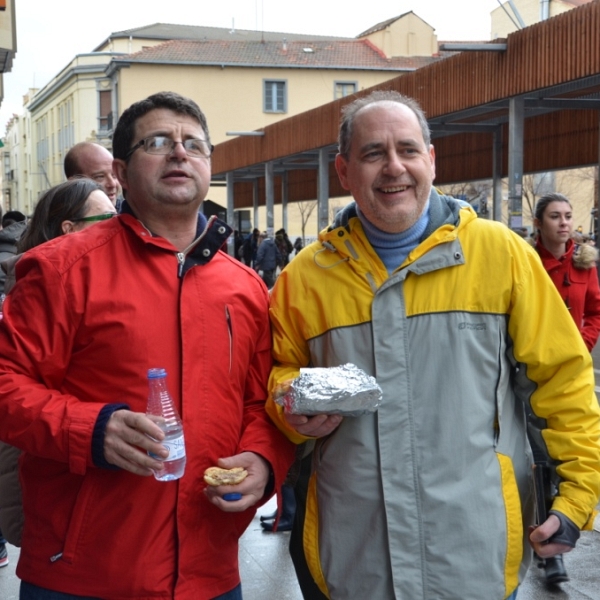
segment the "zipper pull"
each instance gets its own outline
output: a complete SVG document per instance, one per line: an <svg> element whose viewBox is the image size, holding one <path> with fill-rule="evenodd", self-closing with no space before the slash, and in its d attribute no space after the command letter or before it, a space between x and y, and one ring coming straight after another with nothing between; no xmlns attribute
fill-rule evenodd
<svg viewBox="0 0 600 600"><path fill-rule="evenodd" d="M178 276L181 277L182 275L183 267L185 262L186 254L183 252L179 252L175 254L178 262Z"/></svg>

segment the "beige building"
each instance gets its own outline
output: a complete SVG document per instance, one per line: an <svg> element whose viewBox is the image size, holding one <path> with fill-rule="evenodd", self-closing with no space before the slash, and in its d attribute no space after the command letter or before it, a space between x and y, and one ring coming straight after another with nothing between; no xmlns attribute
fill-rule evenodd
<svg viewBox="0 0 600 600"><path fill-rule="evenodd" d="M33 174L32 167L32 158L30 113L25 111L20 115L13 115L6 127L5 144L3 151L3 194L4 198L3 207L4 211L13 210L23 210L23 206L33 206L35 199L32 195L30 180ZM28 102L28 94L24 98L24 103ZM21 198L23 202L17 202L17 198Z"/></svg>
<svg viewBox="0 0 600 600"><path fill-rule="evenodd" d="M3 73L11 71L14 57L17 50L16 27L15 0L0 0L0 102L4 96L4 88Z"/></svg>
<svg viewBox="0 0 600 600"><path fill-rule="evenodd" d="M372 27L356 38L347 38L236 30L222 28L159 24L113 33L90 53L77 55L65 68L29 99L22 114L10 124L20 130L17 136L7 132L6 144L27 135L32 145L30 160L19 159L17 151L9 150L10 165L5 166L14 176L9 192L11 205L27 213L31 212L40 193L64 180L62 165L66 150L79 141L96 141L110 149L112 130L123 110L136 101L156 92L170 90L194 99L206 113L213 144L223 142L230 133L254 131L282 119L382 82L437 60L437 40L433 28L413 13L409 12ZM208 196L220 205L225 205L225 190L214 186Z"/></svg>
<svg viewBox="0 0 600 600"><path fill-rule="evenodd" d="M230 133L254 131L282 119L374 85L437 60L437 41L433 28L411 12L372 27L356 38L346 38L231 30L218 28L157 24L112 34L90 53L77 55L64 69L28 100L24 112L11 123L20 130L17 136L7 133L7 146L26 134L31 140L31 165L11 150L9 169L17 180L24 183L11 190L11 205L29 214L40 192L64 180L62 165L66 150L79 141L95 141L110 148L112 130L123 110L133 103L153 93L168 90L193 98L206 112L213 144L224 141ZM209 198L225 206L225 190L221 187L210 188Z"/></svg>

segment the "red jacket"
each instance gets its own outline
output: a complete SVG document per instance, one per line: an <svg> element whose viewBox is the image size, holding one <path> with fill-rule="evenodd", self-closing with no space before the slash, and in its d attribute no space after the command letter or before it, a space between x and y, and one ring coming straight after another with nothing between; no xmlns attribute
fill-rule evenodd
<svg viewBox="0 0 600 600"><path fill-rule="evenodd" d="M224 513L205 499L202 473L219 458L250 450L266 458L273 468L275 489L279 489L293 458L294 447L281 435L265 413L266 384L272 362L267 290L256 274L219 250L230 230L221 222L214 222L186 262L181 278L175 248L165 239L153 236L132 215L122 215L81 232L59 238L27 252L17 265L17 284L6 300L0 331L0 438L25 450L21 462L25 523L17 576L35 585L72 594L114 600L205 600L222 594L238 585L238 541L255 512ZM99 411L109 403L125 403L135 412L145 412L148 387L146 373L150 367L166 367L167 383L182 415L187 451L186 473L179 482L161 482L117 469L98 468L92 460L92 438Z"/></svg>
<svg viewBox="0 0 600 600"><path fill-rule="evenodd" d="M571 315L580 331L587 348L591 352L600 334L600 290L596 265L594 258L597 254L594 248L583 248L583 250L593 250L594 257L586 259L575 252L576 248L572 240L568 240L566 253L558 260L542 245L541 238L537 240L536 247L545 268L570 311Z"/></svg>

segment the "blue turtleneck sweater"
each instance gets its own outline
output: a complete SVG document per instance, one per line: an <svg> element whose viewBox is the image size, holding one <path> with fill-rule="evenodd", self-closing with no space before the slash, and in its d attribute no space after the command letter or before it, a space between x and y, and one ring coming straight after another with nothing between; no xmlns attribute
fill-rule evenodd
<svg viewBox="0 0 600 600"><path fill-rule="evenodd" d="M371 223L360 210L357 204L357 215L361 222L367 238L384 264L389 274L396 270L404 261L409 254L419 243L426 229L429 222L429 200L428 200L421 215L415 224L405 231L398 233L388 233L380 230Z"/></svg>

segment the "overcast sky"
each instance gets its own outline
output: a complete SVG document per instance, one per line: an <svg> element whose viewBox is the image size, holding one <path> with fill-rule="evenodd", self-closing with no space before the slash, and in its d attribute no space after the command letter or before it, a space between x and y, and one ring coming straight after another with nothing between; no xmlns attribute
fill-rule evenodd
<svg viewBox="0 0 600 600"><path fill-rule="evenodd" d="M54 0L16 0L17 50L11 73L4 74L5 96L0 107L0 135L4 135L5 126L13 113L21 114L23 96L31 86L41 88L79 53L90 52L113 32L152 24L157 22L283 32L353 37L375 24L412 10L435 29L439 40L489 40L491 27L490 12L498 6L498 0L377 0L297 0L293 1L271 0L123 0Z"/></svg>

